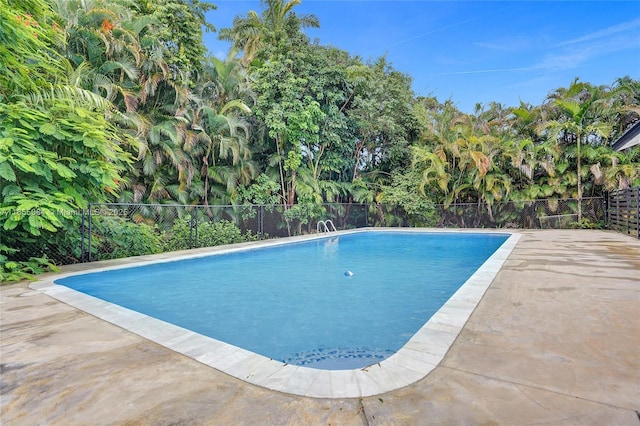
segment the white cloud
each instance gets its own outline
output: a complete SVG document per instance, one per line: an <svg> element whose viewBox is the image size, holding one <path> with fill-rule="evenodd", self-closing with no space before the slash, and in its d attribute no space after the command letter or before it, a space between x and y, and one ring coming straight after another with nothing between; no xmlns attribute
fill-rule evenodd
<svg viewBox="0 0 640 426"><path fill-rule="evenodd" d="M438 75L446 76L451 75L459 75L478 74L499 73L521 71L530 71L539 68L536 66L531 67L521 67L505 68L483 69L470 70L453 72L443 73Z"/></svg>
<svg viewBox="0 0 640 426"><path fill-rule="evenodd" d="M576 69L581 67L590 61L594 60L600 56L614 52L626 50L632 50L637 51L640 46L640 37L623 34L618 34L617 36L583 45L568 45L563 49L556 49L556 51L548 53L537 62L527 66L511 67L502 67L467 70L445 73L438 75L455 75L478 74L501 73L531 71L555 71Z"/></svg>
<svg viewBox="0 0 640 426"><path fill-rule="evenodd" d="M522 37L514 37L507 40L494 42L474 42L473 44L480 47L492 50L511 52L521 52L522 50L530 48L532 44L528 38Z"/></svg>
<svg viewBox="0 0 640 426"><path fill-rule="evenodd" d="M557 45L560 46L564 46L581 43L604 38L613 35L629 31L630 30L636 29L635 33L635 37L638 38L640 34L640 18L616 25L588 34L584 36L562 42Z"/></svg>
<svg viewBox="0 0 640 426"><path fill-rule="evenodd" d="M577 45L566 45L569 47L562 52L547 55L538 65L541 69L571 69L576 68L588 61L602 55L624 50L631 50L640 48L640 37L631 35L620 34L614 37L598 41L581 46ZM598 38L594 37L589 40L595 40Z"/></svg>

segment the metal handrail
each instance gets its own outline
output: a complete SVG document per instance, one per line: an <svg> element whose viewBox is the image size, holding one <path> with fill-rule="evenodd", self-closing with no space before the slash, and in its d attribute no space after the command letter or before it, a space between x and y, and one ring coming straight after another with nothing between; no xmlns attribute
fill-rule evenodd
<svg viewBox="0 0 640 426"><path fill-rule="evenodd" d="M317 226L316 228L318 233L323 232L337 232L337 230L335 226L331 220L327 219L328 220L321 220L317 222ZM331 228L329 226L330 224Z"/></svg>

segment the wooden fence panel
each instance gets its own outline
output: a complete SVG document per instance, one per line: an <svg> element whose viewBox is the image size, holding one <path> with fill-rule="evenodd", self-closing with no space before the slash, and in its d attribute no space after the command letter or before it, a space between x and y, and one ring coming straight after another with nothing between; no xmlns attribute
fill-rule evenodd
<svg viewBox="0 0 640 426"><path fill-rule="evenodd" d="M607 218L609 228L620 232L640 238L640 186L636 187L619 190L612 191L609 195Z"/></svg>

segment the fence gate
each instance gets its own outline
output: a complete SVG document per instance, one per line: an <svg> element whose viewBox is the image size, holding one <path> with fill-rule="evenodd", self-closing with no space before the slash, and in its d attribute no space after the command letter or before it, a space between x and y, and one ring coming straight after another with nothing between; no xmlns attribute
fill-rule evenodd
<svg viewBox="0 0 640 426"><path fill-rule="evenodd" d="M608 210L607 219L609 228L625 234L632 235L637 238L640 238L640 217L639 213L640 199L640 186L636 187L612 191L609 195Z"/></svg>

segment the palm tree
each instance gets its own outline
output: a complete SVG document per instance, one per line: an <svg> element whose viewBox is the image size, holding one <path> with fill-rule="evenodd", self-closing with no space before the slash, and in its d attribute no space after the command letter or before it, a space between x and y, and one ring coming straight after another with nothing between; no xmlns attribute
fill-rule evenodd
<svg viewBox="0 0 640 426"><path fill-rule="evenodd" d="M509 122L511 133L512 136L520 139L529 139L535 144L542 141L539 135L539 127L542 120L543 113L540 107L521 102L518 108L511 108L511 116Z"/></svg>
<svg viewBox="0 0 640 426"><path fill-rule="evenodd" d="M245 104L250 107L255 103L255 93L252 91L250 77L239 60L230 55L224 61L215 57L208 57L198 81L210 83L199 90L201 98L211 98L210 101L221 107L233 100L240 100Z"/></svg>
<svg viewBox="0 0 640 426"><path fill-rule="evenodd" d="M621 135L640 119L640 80L634 80L630 77L626 76L615 81L612 87L613 106L617 114L615 119L613 132L611 136L611 142L615 141Z"/></svg>
<svg viewBox="0 0 640 426"><path fill-rule="evenodd" d="M251 98L253 94L245 88L246 75L235 59L230 59L224 62L214 58L209 58L209 63L205 65L188 96L184 116L188 123L185 135L184 147L204 183L204 204L208 206L211 194L219 202L223 200L228 203L234 198L238 185L248 185L256 175L257 168L251 158L252 152L249 146L249 125L242 114L251 114L251 110L240 97Z"/></svg>
<svg viewBox="0 0 640 426"><path fill-rule="evenodd" d="M222 28L219 33L219 39L232 42L232 51L243 51L242 63L246 66L255 58L259 51L263 49L266 44L274 44L284 37L291 37L302 28L319 28L318 18L314 15L296 15L292 8L300 4L302 0L261 0L261 5L265 7L260 16L256 11L250 10L246 17L236 16L233 22L233 28Z"/></svg>
<svg viewBox="0 0 640 426"><path fill-rule="evenodd" d="M68 72L71 82L77 86L91 91L117 104L123 100L128 111L134 109L136 104L135 96L122 84L126 78L136 79L138 72L135 61L139 47L135 38L127 31L121 28L121 22L129 18L130 12L126 9L115 5L108 10L101 1L91 1L83 2L75 0L66 1L56 0L51 3L57 14L57 22L65 41L58 46L59 50L69 62ZM115 99L121 94L121 99Z"/></svg>
<svg viewBox="0 0 640 426"><path fill-rule="evenodd" d="M440 148L433 152L426 147L413 145L412 149L413 157L412 169L418 170L421 174L421 181L419 187L422 194L440 192L445 196L451 191L450 182L452 177L448 170L450 165L447 160L444 150ZM441 202L445 199L436 199L435 202Z"/></svg>
<svg viewBox="0 0 640 426"><path fill-rule="evenodd" d="M548 97L558 109L560 115L555 119L546 122L544 126L549 140L559 144L570 145L575 144L575 153L577 180L578 222L582 217L582 208L581 204L583 195L581 146L585 144L599 144L608 138L612 131L612 126L610 120L610 107L611 94L608 88L604 86L595 87L587 83L580 82L576 78L567 90L559 90Z"/></svg>

